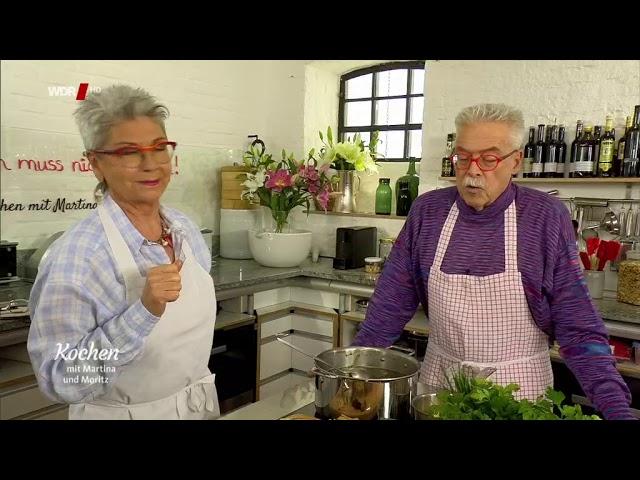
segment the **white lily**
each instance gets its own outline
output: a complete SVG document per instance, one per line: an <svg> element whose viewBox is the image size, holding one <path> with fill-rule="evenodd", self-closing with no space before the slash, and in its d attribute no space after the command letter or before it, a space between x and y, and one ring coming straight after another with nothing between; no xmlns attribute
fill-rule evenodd
<svg viewBox="0 0 640 480"><path fill-rule="evenodd" d="M266 172L263 168L254 174L248 173L246 174L247 180L241 184L247 188L249 194L253 194L259 188L264 186L266 179Z"/></svg>

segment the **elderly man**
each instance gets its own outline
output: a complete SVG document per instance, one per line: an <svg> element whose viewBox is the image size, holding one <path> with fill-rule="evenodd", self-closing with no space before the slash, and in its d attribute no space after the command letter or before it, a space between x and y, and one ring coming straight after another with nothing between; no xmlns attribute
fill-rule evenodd
<svg viewBox="0 0 640 480"><path fill-rule="evenodd" d="M456 171L456 186L428 192L416 200L392 251L367 310L367 317L353 343L357 345L387 347L395 341L421 302L428 316L431 334L420 375L420 382L437 387L444 386L447 373L461 366L497 369L491 379L500 384L516 383L520 385L519 398L535 399L554 383L548 348L550 338L558 341L561 354L595 407L608 419L634 418L629 409L630 392L616 369L602 319L592 303L579 265L571 216L563 204L545 193L513 184L511 176L521 168L524 125L522 113L505 105L483 104L463 109L456 118L457 142L452 160Z"/></svg>

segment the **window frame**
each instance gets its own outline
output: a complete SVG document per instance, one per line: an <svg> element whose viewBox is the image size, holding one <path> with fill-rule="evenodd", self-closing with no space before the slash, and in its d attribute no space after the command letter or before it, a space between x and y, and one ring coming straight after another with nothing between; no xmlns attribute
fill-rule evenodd
<svg viewBox="0 0 640 480"><path fill-rule="evenodd" d="M424 92L419 94L410 94L414 69L425 69L425 61L403 61L401 62L389 62L375 65L355 70L342 75L340 81L338 119L338 137L342 142L347 135L359 132L369 132L404 131L404 149L402 158L379 158L377 162L409 162L409 140L411 131L422 130L423 123L410 123L411 109L411 98L424 98ZM406 99L405 123L396 125L375 125L375 112L376 102L380 100L392 100L395 99ZM395 70L407 70L407 89L405 95L376 96L376 81L377 73ZM354 101L371 101L371 125L348 127L344 125L346 104ZM351 99L346 99L346 84L348 80L372 73L372 85L371 96ZM422 157L413 157L417 163L421 161Z"/></svg>

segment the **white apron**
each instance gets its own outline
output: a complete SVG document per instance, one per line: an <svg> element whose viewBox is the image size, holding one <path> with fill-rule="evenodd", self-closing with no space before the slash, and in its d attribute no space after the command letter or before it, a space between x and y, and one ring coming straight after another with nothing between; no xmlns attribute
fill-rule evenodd
<svg viewBox="0 0 640 480"><path fill-rule="evenodd" d="M179 298L175 302L167 303L165 311L146 339L143 352L129 364L117 367L117 376L108 393L91 402L70 405L69 419L214 419L220 415L214 376L207 367L212 346L216 313L216 300L212 277L198 263L187 241L181 241L185 259L180 272L182 287ZM127 304L131 305L141 297L146 278L141 276L129 248L105 208L101 205L98 212L120 271L125 279Z"/></svg>
<svg viewBox="0 0 640 480"><path fill-rule="evenodd" d="M504 226L505 272L481 277L468 275L445 274L440 270L459 211L454 202L440 236L428 282L428 303L430 331L429 341L421 369L420 382L437 387L447 387L445 376L464 366L483 368L492 367L498 370L488 379L500 385L515 383L520 384L520 391L515 394L518 399L526 398L532 400L545 393L547 387L554 385L549 352L548 337L536 324L529 310L517 262L517 226L515 201L505 211Z"/></svg>

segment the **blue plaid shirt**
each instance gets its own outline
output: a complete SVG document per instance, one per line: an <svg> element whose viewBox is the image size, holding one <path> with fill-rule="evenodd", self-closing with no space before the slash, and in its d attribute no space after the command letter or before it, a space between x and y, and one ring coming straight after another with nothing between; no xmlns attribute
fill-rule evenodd
<svg viewBox="0 0 640 480"><path fill-rule="evenodd" d="M144 307L139 299L129 306L126 301L124 280L115 260L97 211L76 224L53 244L49 254L41 264L29 300L31 323L28 340L28 350L40 388L49 398L62 403L87 402L100 397L109 390L118 374L118 368L131 362L142 352L146 338L159 320ZM149 244L108 194L103 203L130 250L142 276L150 269L170 261L163 247ZM208 273L211 268L211 254L199 230L192 221L179 211L163 206L161 212L171 228L177 253L180 236L187 240L197 260ZM105 352L101 359L97 352Z"/></svg>

